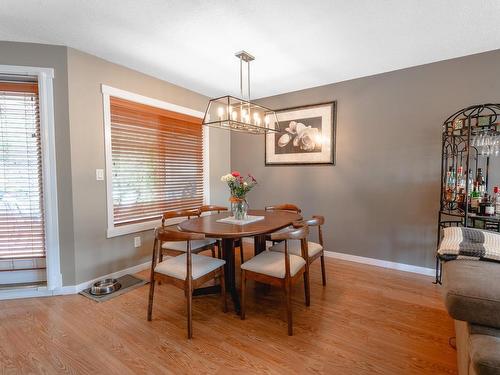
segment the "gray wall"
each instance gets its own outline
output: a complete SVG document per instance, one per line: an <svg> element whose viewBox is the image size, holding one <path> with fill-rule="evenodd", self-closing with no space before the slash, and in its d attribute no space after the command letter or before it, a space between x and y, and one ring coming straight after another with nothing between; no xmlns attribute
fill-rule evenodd
<svg viewBox="0 0 500 375"><path fill-rule="evenodd" d="M54 68L54 95L55 125L56 154L59 222L60 259L64 285L74 285L75 279L74 237L73 228L73 209L71 183L71 166L70 139L68 104L67 53L67 47L24 43L19 43L0 41L0 65L15 65L39 67Z"/></svg>
<svg viewBox="0 0 500 375"><path fill-rule="evenodd" d="M101 83L204 112L208 98L202 95L75 50L60 46L8 42L0 41L0 65L18 65L55 68L54 91L57 176L58 181L59 225L63 285L73 285L148 261L151 250L151 231L140 233L144 245L137 249L132 246L134 234L106 239L106 187L104 181L95 181L95 168L105 168L103 111ZM210 129L210 188L211 204L227 204L227 198L224 188L219 181L220 176L230 171L230 135L225 131Z"/></svg>
<svg viewBox="0 0 500 375"><path fill-rule="evenodd" d="M69 48L68 59L69 109L71 137L72 183L73 193L76 283L81 282L148 261L150 256L152 245L152 231L141 233L143 247L134 249L133 240L134 234L106 239L107 214L106 205L106 182L95 180L95 168L105 168L103 112L101 84L107 85L194 109L204 111L208 101L207 97L188 90L106 61L85 53ZM222 185L217 183L221 174L229 171L230 135L222 131L210 131L210 170L211 202L215 204L223 203Z"/></svg>
<svg viewBox="0 0 500 375"><path fill-rule="evenodd" d="M344 82L299 91L262 99L262 103L273 109L277 109L336 100L338 104L336 166L283 166L264 167L264 137L231 134L231 168L253 173L261 183L249 196L250 206L258 207L273 203L288 202L295 203L302 207L306 215L321 214L326 217L325 234L326 250L433 268L436 235L436 224L439 199L440 151L441 124L448 115L461 108L477 103L500 102L500 50Z"/></svg>

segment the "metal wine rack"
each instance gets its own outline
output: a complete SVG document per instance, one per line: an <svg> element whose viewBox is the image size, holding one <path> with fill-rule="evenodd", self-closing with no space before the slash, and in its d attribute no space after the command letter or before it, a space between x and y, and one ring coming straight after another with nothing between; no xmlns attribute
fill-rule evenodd
<svg viewBox="0 0 500 375"><path fill-rule="evenodd" d="M489 185L490 153L486 153L471 142L479 137L496 137L500 135L500 104L482 104L468 107L454 113L444 121L442 131L442 151L440 205L438 224L437 245L439 246L442 236L442 229L451 226L463 226L468 227L475 226L478 221L482 221L484 229L500 231L500 217L484 217L469 211L469 170L475 179L478 168L483 168L486 190L489 191ZM465 188L460 192L457 178L455 178L454 186L450 187L447 182L449 168L458 177L458 167L462 167L465 178ZM441 283L442 260L437 254L436 259L436 283Z"/></svg>

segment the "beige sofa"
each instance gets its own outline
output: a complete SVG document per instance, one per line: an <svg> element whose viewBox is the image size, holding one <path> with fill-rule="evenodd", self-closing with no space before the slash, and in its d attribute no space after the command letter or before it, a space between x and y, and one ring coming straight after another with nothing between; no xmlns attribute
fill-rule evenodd
<svg viewBox="0 0 500 375"><path fill-rule="evenodd" d="M471 260L453 260L443 264L443 292L445 304L449 314L455 319L457 354L459 375L500 375L500 263Z"/></svg>

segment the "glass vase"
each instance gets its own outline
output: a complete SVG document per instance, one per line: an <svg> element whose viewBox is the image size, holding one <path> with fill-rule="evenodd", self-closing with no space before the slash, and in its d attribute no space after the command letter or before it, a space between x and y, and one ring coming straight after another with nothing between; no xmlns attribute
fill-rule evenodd
<svg viewBox="0 0 500 375"><path fill-rule="evenodd" d="M236 198L232 197L234 198L231 198L231 208L232 214L236 220L245 220L247 217L248 208L248 204L245 199Z"/></svg>

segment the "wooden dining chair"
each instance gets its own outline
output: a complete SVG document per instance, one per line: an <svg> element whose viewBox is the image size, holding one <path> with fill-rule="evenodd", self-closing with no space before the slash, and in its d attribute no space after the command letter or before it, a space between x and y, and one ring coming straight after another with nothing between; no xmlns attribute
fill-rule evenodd
<svg viewBox="0 0 500 375"><path fill-rule="evenodd" d="M165 228L156 228L153 248L149 297L147 318L148 322L152 320L152 314L155 284L157 280L166 283L170 283L184 290L187 300L187 320L188 338L192 339L192 298L193 290L199 287L208 281L216 278L220 279L221 293L223 301L223 311L227 312L227 305L225 288L224 269L225 261L217 258L194 254L192 252L192 242L205 239L204 234L191 233L178 231ZM157 262L163 242L176 242L185 247L185 252L181 255L170 257L163 261Z"/></svg>
<svg viewBox="0 0 500 375"><path fill-rule="evenodd" d="M202 214L198 208L193 210L178 210L165 212L162 216L162 227L172 230L178 230L177 224L172 224L168 225L170 220L176 218L184 218L189 219L198 217ZM196 254L206 250L210 250L213 258L217 257L216 256L215 248L218 242L214 239L205 238L198 240L194 240L191 242L192 252ZM184 245L175 241L167 241L162 243L162 250L159 256L160 263L163 259L163 255L173 255L175 256L183 253L187 250Z"/></svg>
<svg viewBox="0 0 500 375"><path fill-rule="evenodd" d="M213 212L220 213L226 211L228 211L228 208L223 206L211 205L204 205L199 208L200 212L200 213L209 212ZM244 261L244 257L243 242L241 238L235 240L235 245L234 243L235 248L238 247L240 248L240 257L241 265ZM222 257L222 243L221 239L217 239L218 257L220 260Z"/></svg>
<svg viewBox="0 0 500 375"><path fill-rule="evenodd" d="M265 209L267 211L286 211L295 213L299 214L303 211L297 206L293 204L289 203L285 203L283 204L279 204L271 206L266 206ZM292 227L290 226L281 229L273 233L277 233L289 231ZM266 236L266 241L271 241L270 234ZM273 241L273 244L277 243L277 241Z"/></svg>
<svg viewBox="0 0 500 375"><path fill-rule="evenodd" d="M274 233L270 235L273 240L284 241L284 253L265 251L260 253L241 265L241 319L245 319L246 309L246 282L250 279L258 282L277 286L281 287L284 291L286 302L288 331L288 335L293 335L291 289L294 284L303 276L306 306L310 306L310 300L309 277L307 266L308 252L306 239L308 234L308 228L306 224L288 231L280 233ZM301 255L291 254L288 250L288 240L297 240L301 242Z"/></svg>
<svg viewBox="0 0 500 375"><path fill-rule="evenodd" d="M265 209L267 211L271 211L275 210L280 211L288 211L300 214L302 212L300 208L297 206L293 204L287 203L283 203L285 204L280 204L272 206L266 206Z"/></svg>
<svg viewBox="0 0 500 375"><path fill-rule="evenodd" d="M312 262L318 258L322 259L321 260L322 283L324 287L326 284L326 276L324 256L324 250L322 226L325 221L324 216L314 215L311 219L298 221L293 224L295 228L305 225L309 227L318 227L318 243L310 241L307 241L308 252L307 265L308 269ZM301 246L301 242L296 240L290 240L288 246L288 250L291 254L300 255L302 254ZM283 242L279 242L269 248L270 251L279 252L283 253L285 249Z"/></svg>

